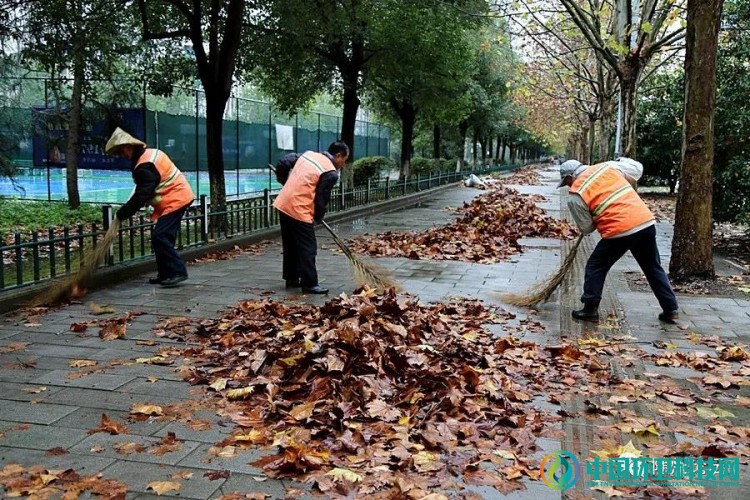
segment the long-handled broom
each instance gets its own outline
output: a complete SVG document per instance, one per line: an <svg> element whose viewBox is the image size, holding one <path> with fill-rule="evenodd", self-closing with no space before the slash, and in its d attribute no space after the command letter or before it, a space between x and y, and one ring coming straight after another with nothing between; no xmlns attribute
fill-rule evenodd
<svg viewBox="0 0 750 500"><path fill-rule="evenodd" d="M67 277L55 283L48 289L33 299L32 305L47 305L54 304L70 296L76 297L84 295L86 288L89 284L92 277L109 252L112 244L117 236L120 225L120 220L115 217L103 238L95 248L90 248L85 252L83 261L77 273Z"/></svg>
<svg viewBox="0 0 750 500"><path fill-rule="evenodd" d="M562 265L555 274L548 279L535 285L523 294L505 294L501 295L501 299L509 304L520 307L532 307L549 299L552 294L559 286L573 264L579 247L585 235L582 234L575 243L566 257Z"/></svg>
<svg viewBox="0 0 750 500"><path fill-rule="evenodd" d="M334 241L339 247L348 259L355 271L356 280L361 284L366 284L371 287L384 289L393 288L398 289L398 286L388 277L384 271L377 270L374 266L370 265L359 258L333 230L325 221L321 221L322 225L329 231Z"/></svg>

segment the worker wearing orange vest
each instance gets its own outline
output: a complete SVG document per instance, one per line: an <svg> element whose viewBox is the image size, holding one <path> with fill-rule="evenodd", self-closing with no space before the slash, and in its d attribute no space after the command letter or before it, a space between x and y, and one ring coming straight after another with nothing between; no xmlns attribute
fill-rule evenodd
<svg viewBox="0 0 750 500"><path fill-rule="evenodd" d="M314 223L322 221L330 198L332 189L338 180L338 171L346 162L349 156L349 147L343 142L338 141L331 144L326 152L318 153L309 150L299 156L273 205L280 213L283 253L283 277L286 281L287 288L301 287L304 292L316 294L326 294L329 290L319 285L316 267L317 243L315 234Z"/></svg>
<svg viewBox="0 0 750 500"><path fill-rule="evenodd" d="M656 240L655 217L635 191L634 185L642 173L642 164L628 158L619 158L615 161L610 161L591 166L583 165L575 160L565 161L560 168L561 181L558 187L570 186L568 205L573 218L583 233L588 234L596 229L602 238L593 251L586 265L582 298L584 308L571 312L574 318L586 321L599 321L598 309L606 277L612 266L629 250L641 268L662 309L658 319L673 324L678 318L678 307L675 295L668 278L661 264Z"/></svg>
<svg viewBox="0 0 750 500"><path fill-rule="evenodd" d="M184 261L175 250L176 239L184 213L194 200L194 194L184 175L163 151L147 147L146 143L137 139L118 127L107 142L104 152L132 161L132 174L136 187L129 200L117 211L116 216L120 221L127 220L146 204L150 204L153 208L152 220L157 221L152 230L152 244L157 266L157 277L149 279L150 284L159 284L164 287L172 287L187 279L187 272Z"/></svg>

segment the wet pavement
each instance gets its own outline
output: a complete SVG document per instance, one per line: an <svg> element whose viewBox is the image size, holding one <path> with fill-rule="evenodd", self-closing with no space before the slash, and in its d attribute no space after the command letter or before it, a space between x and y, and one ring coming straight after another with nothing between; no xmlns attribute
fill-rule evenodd
<svg viewBox="0 0 750 500"><path fill-rule="evenodd" d="M263 472L247 464L268 452L244 451L229 459L214 455L210 447L231 433L232 427L211 411L198 411L193 418L210 423L210 427L151 421L128 423L130 435L87 434L100 424L102 413L124 423L134 403L169 404L190 402L193 388L183 381L176 367L132 362L137 358L153 356L161 347L184 347L184 342L154 337L153 329L164 317L213 317L237 301L261 297L288 298L299 292L285 290L281 274L281 244L275 239L259 254L246 253L232 259L189 265L190 280L180 287L166 290L146 283L148 276L138 276L91 293L82 304L73 304L28 320L8 314L0 322L0 441L0 464L41 465L49 469L73 469L82 474L102 473L104 477L124 481L130 488L129 498L155 498L146 488L151 481L168 481L173 473L194 473L182 485L177 498L214 498L233 491L264 492L275 498L284 498L287 488L310 488L292 481L264 479ZM388 269L404 290L427 302L455 296L478 298L500 306L500 292L521 292L554 272L573 242L548 239L526 239L524 252L505 262L490 265L461 262L379 258L375 263ZM749 344L750 300L703 296L679 296L681 325L663 325L655 318L660 310L652 293L630 291L623 273L639 269L629 255L610 272L602 308L618 318L615 329L635 336L647 352L659 352L649 341L666 341L687 352L716 350L686 341L686 332L717 336L744 344ZM332 224L333 229L343 237L387 231L421 231L455 220L454 209L482 192L458 186L436 191L430 200L413 207ZM578 305L584 263L596 240L595 236L585 239L574 269L552 301L540 307L536 317L548 328L545 334L528 332L527 340L558 345L563 337L576 339L590 332L591 326L571 321L569 311ZM323 228L318 229L318 270L322 285L331 289L331 296L352 291L357 285L347 262ZM82 337L69 330L72 323L109 317L92 315L88 302L111 305L119 315L131 310L145 313L132 318L125 339L104 342L94 334ZM580 416L564 420L565 437L561 440L539 439L542 454L562 448L585 457L595 444L595 425ZM557 172L546 169L541 186L510 186L520 191L548 196L542 206L556 217L565 217L564 196L556 190ZM159 456L147 453L124 455L112 449L116 443L135 442L149 447L171 431L183 442L180 451ZM510 494L509 498L560 498L560 494L539 481L527 481L527 490ZM646 379L661 367L637 359L632 365L612 368L632 378ZM94 360L107 369L77 378L70 377L72 360ZM749 498L750 478L744 468L741 488L716 492L716 498ZM668 263L671 226L660 222L658 232L663 264ZM737 409L736 425L750 425L747 410ZM635 411L659 419L652 405L637 405ZM321 305L327 300L325 296L301 295L298 299ZM586 496L603 495L584 488L582 480L572 491ZM206 472L230 470L229 478L209 479ZM582 410L583 397L564 408L572 414ZM689 388L693 370L687 369L679 382ZM493 490L474 489L486 498L503 497ZM48 457L47 450L60 447L69 453ZM676 442L677 438L665 431L665 441ZM749 395L745 385L738 394ZM45 387L36 394L28 389Z"/></svg>

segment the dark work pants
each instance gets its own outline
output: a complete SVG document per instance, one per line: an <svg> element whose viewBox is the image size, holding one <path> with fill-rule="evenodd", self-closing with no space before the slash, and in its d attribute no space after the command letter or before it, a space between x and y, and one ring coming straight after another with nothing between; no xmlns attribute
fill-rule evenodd
<svg viewBox="0 0 750 500"><path fill-rule="evenodd" d="M588 305L598 306L601 298L605 280L608 272L615 263L629 250L637 261L660 305L664 311L670 312L678 309L676 298L668 278L660 262L660 257L656 241L656 230L654 226L650 226L630 235L612 239L601 239L592 253L586 265L584 286L581 301Z"/></svg>
<svg viewBox="0 0 750 500"><path fill-rule="evenodd" d="M316 267L317 241L313 224L300 221L280 212L280 224L282 237L283 257L283 278L290 283L299 280L303 288L310 288L318 285L318 279Z"/></svg>
<svg viewBox="0 0 750 500"><path fill-rule="evenodd" d="M176 240L182 218L189 205L186 206L174 212L161 216L157 221L152 230L152 246L156 260L158 277L162 279L171 278L177 276L187 276L187 272L185 264L183 260L175 249Z"/></svg>

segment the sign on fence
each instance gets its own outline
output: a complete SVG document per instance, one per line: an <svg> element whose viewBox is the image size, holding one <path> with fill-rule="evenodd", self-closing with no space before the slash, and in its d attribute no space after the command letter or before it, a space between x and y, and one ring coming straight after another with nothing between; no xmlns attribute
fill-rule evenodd
<svg viewBox="0 0 750 500"><path fill-rule="evenodd" d="M129 161L106 155L103 149L115 125L119 126L137 138L145 139L144 118L142 109L126 108L110 112L109 118L88 116L84 118L80 138L80 155L78 159L78 168L87 169L130 170L131 166ZM66 153L69 123L69 108L51 108L35 105L32 109L33 119L33 163L35 167L66 167Z"/></svg>

